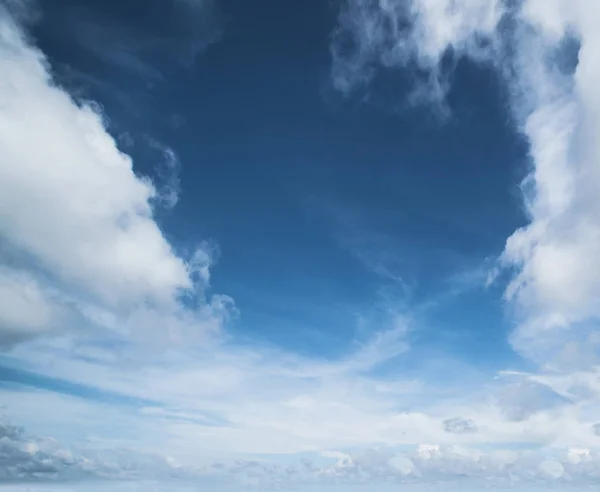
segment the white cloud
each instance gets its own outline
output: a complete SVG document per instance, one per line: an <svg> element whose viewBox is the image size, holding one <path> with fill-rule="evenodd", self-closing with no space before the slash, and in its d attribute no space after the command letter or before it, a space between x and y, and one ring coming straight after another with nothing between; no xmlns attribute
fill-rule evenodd
<svg viewBox="0 0 600 492"><path fill-rule="evenodd" d="M191 287L185 264L175 256L152 218L149 203L155 192L151 184L135 176L130 158L118 151L114 141L105 130L101 117L92 106L79 106L62 90L52 85L43 56L25 43L17 27L3 17L0 33L0 46L4 73L1 90L0 148L2 152L1 208L12 212L3 217L1 226L2 236L15 247L25 251L67 281L90 290L109 303L116 304L125 299L134 302L148 298L153 301L170 302L179 290Z"/></svg>
<svg viewBox="0 0 600 492"><path fill-rule="evenodd" d="M391 357L386 341L398 335L388 334L337 360L323 361L300 357L281 351L210 344L203 350L147 353L129 346L125 352L109 343L64 340L28 342L12 350L16 362L50 378L78 385L67 394L83 394L86 400L76 404L76 398L23 389L20 393L2 392L10 416L26 426L37 425L37 408L46 407L45 424L60 439L81 440L93 435L102 435L107 447L131 445L145 452L168 454L188 466L211 459L257 459L262 455L292 456L299 453L331 454L380 447L391 449L430 443L443 447L458 445L510 450L511 446L600 448L600 437L594 433L600 402L597 374L583 373L566 380L550 373L546 375L508 374L493 385L474 392L463 384L464 371L450 378L456 383L440 385L397 375L390 381L372 372ZM108 418L112 428L103 429ZM47 387L56 387L50 379ZM427 370L426 361L420 367Z"/></svg>
<svg viewBox="0 0 600 492"><path fill-rule="evenodd" d="M530 55L522 78L536 82L527 85L527 97L534 101L532 113L527 117L524 130L531 143L531 156L534 167L525 194L531 219L530 225L516 232L508 239L504 257L505 262L518 266L518 272L507 293L519 303L524 321L514 340L517 348L527 354L537 345L555 336L560 338L564 330L584 322L596 324L600 313L600 263L595 252L600 236L600 201L598 149L595 134L600 123L595 117L600 106L595 83L600 71L595 55L600 43L594 24L600 19L600 11L596 5L588 2L551 2L544 8L530 0L526 4L525 15L534 25L543 41L540 51L523 54ZM581 43L574 74L561 74L556 68L560 42L568 35L575 37Z"/></svg>
<svg viewBox="0 0 600 492"><path fill-rule="evenodd" d="M203 297L211 261L206 248L196 253L191 262L177 255L153 219L152 202L158 194L150 181L135 174L130 157L118 150L114 140L106 129L97 105L76 103L68 94L54 83L43 54L28 44L21 30L3 10L0 14L0 56L4 73L0 85L0 209L6 212L0 216L0 236L5 246L2 259L19 266L19 290L13 288L17 277L8 267L1 270L0 292L6 301L9 294L14 301L2 315L7 318L3 330L29 336L55 326L58 307L53 305L53 299L37 279L41 274L68 300L71 307L92 304L128 319L124 324L137 324L144 312L153 311L153 323L160 326L162 314L167 317L164 325L177 324L179 331L184 331L181 322L191 326L188 331L214 331L210 324L218 325L229 300L217 297L206 302ZM178 301L182 294L197 296L203 307L198 313L184 310ZM170 178L164 197L173 205L177 196L177 183ZM177 165L174 154L167 152L169 172Z"/></svg>
<svg viewBox="0 0 600 492"><path fill-rule="evenodd" d="M339 30L333 43L334 65L334 82L343 89L372 78L377 71L389 67L415 68L426 73L436 84L424 86L429 100L443 99L447 80L442 68L442 59L446 54L492 63L506 82L512 95L514 120L530 142L531 172L521 187L531 223L508 238L502 259L504 266L514 268L515 275L507 289L507 297L516 303L519 325L512 338L513 346L521 353L541 363L565 364L558 359L570 356L558 353L559 347L575 340L564 332L578 330L583 322L591 340L600 316L600 261L595 251L600 241L600 197L597 129L600 124L596 117L600 110L600 99L595 82L600 74L596 55L600 42L596 27L600 18L600 9L594 2L557 0L548 1L526 0L514 3L482 0L442 1L414 0L410 2L348 0L340 16ZM354 39L354 49L344 51L344 36ZM585 358L589 364L598 360L589 353ZM577 57L574 48L577 42L580 48Z"/></svg>
<svg viewBox="0 0 600 492"><path fill-rule="evenodd" d="M55 439L35 437L3 421L0 425L0 447L2 451L2 481L12 481L15 486L23 482L35 487L41 482L54 482L67 490L74 482L79 487L87 487L85 480L92 480L89 486L101 479L104 487L120 487L119 481L127 480L131 486L147 486L152 483L156 484L220 488L225 486L242 487L252 490L276 490L282 487L303 488L325 487L392 486L410 489L419 485L430 487L444 484L445 488L460 484L461 490L478 489L484 484L491 489L504 489L510 485L514 491L524 487L531 491L537 486L576 486L581 487L592 486L600 476L600 455L588 449L561 449L534 451L497 452L454 446L418 445L407 451L381 448L349 453L328 453L338 460L334 463L323 463L310 458L299 459L295 457L286 463L264 459L212 460L187 466L167 455L149 454L127 449L105 449L94 447L67 448Z"/></svg>
<svg viewBox="0 0 600 492"><path fill-rule="evenodd" d="M414 418L418 426L417 432L426 432L428 418L419 414L396 417L392 409L400 394L409 399L418 387L411 381L378 384L367 375L380 364L405 352L404 328L394 326L360 347L354 353L335 361L317 361L274 350L243 349L210 343L202 350L180 351L174 354L147 353L131 346L122 356L118 346L108 343L98 345L80 340L73 342L69 338L32 342L13 349L13 357L47 376L93 387L102 391L156 403L157 409L148 402L139 422L148 422L161 431L154 436L168 441L177 440L180 452L193 454L208 449L213 453L241 452L246 453L293 453L308 449L327 449L332 445L356 445L397 439ZM146 442L145 425L138 422L131 428L139 442ZM13 401L11 411L20 414L23 410L18 401ZM95 419L90 416L89 421L79 422L83 433ZM202 435L204 446L197 446L194 435ZM396 428L393 438L385 434L387 428Z"/></svg>
<svg viewBox="0 0 600 492"><path fill-rule="evenodd" d="M480 61L492 61L498 49L496 31L505 9L503 0L387 0L349 0L344 2L331 48L333 59L332 73L334 86L347 93L372 81L379 71L399 67L414 67L419 73L409 98L414 102L434 103L442 108L449 83L441 62L444 56L451 52L458 57L465 54Z"/></svg>

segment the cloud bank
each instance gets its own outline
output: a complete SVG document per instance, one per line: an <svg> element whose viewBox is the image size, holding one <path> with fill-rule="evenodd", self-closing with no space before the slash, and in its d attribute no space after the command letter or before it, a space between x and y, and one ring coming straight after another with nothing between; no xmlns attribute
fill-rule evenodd
<svg viewBox="0 0 600 492"><path fill-rule="evenodd" d="M600 477L600 453L577 449L541 453L536 451L486 452L455 446L421 445L410 451L400 452L388 449L376 449L350 454L338 453L336 462L325 464L306 459L285 464L264 460L213 461L201 466L184 466L172 457L138 453L125 449L100 450L92 448L66 448L53 439L30 436L22 429L3 421L0 425L1 472L0 482L28 482L30 487L37 482L52 482L60 484L68 491L70 482L77 481L78 490L84 490L100 479L113 481L117 487L120 481L150 481L172 485L207 486L219 490L227 486L242 486L249 490L312 489L316 486L338 487L367 485L415 487L422 484L469 487L485 486L495 488L510 486L517 489L539 485L564 487L594 485Z"/></svg>

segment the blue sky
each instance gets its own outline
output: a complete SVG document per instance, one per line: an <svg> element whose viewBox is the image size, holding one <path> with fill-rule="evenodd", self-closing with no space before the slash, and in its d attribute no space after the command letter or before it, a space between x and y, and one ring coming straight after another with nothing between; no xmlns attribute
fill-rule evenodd
<svg viewBox="0 0 600 492"><path fill-rule="evenodd" d="M272 490L281 487L319 491L404 487L408 490L504 488L528 491L592 486L600 476L600 263L595 253L600 235L600 196L595 132L598 112L595 20L600 20L600 10L584 0L378 1L129 0L124 2L6 0L0 3L0 211L0 447L0 488L34 490L94 490L99 479L124 490Z"/></svg>

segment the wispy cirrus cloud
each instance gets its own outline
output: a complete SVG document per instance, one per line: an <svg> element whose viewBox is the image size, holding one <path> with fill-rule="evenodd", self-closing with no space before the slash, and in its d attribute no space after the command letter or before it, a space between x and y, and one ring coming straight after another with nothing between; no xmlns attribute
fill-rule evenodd
<svg viewBox="0 0 600 492"><path fill-rule="evenodd" d="M2 392L10 417L29 426L38 426L36 408L46 407L45 425L53 427L55 437L77 443L93 438L106 449L128 446L147 453L165 453L190 466L214 458L227 463L236 458L264 460L310 454L316 460L334 453L354 454L377 448L387 449L394 454L426 444L444 447L462 445L474 453L509 451L517 446L533 449L594 449L598 447L597 425L598 373L587 372L567 380L548 374L505 374L496 382L482 381L475 387L464 383L470 376L465 372L451 376L452 383L379 372L378 367L405 355L401 331L392 327L353 352L335 360L320 360L270 348L210 344L203 350L151 353L131 345L124 351L107 342L66 339L24 344L14 349L5 363L29 368L27 372L13 372L0 378L11 385ZM420 368L426 372L426 362Z"/></svg>
<svg viewBox="0 0 600 492"><path fill-rule="evenodd" d="M35 9L51 20L53 25L62 29L62 39L74 44L100 65L114 70L123 75L133 76L152 85L163 80L167 73L173 70L192 66L200 54L211 44L217 41L221 35L222 27L218 5L214 0L159 0L141 1L135 0L126 6L109 4L80 3L60 8L52 1L39 3ZM133 11L139 16L136 24L123 22Z"/></svg>

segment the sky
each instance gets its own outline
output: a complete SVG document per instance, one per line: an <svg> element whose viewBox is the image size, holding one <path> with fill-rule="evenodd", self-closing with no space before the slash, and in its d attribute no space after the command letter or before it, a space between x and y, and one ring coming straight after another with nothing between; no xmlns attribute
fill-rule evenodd
<svg viewBox="0 0 600 492"><path fill-rule="evenodd" d="M0 0L0 491L220 492L290 490L317 492L378 491L595 490L600 477L600 177L599 146L600 4L586 0L115 0Z"/></svg>

